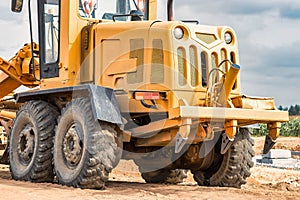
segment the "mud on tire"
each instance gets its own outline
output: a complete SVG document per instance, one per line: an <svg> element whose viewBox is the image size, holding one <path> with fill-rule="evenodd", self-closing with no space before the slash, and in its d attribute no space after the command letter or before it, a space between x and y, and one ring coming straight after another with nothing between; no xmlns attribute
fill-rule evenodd
<svg viewBox="0 0 300 200"><path fill-rule="evenodd" d="M253 167L253 163L252 158L255 154L253 149L254 141L251 137L249 129L244 128L240 128L238 133L232 145L228 151L222 156L219 152L216 156L220 158L218 162L214 164L208 170L204 171L193 171L195 181L201 186L210 186L233 187L239 188L246 183L246 178L251 175L250 168Z"/></svg>
<svg viewBox="0 0 300 200"><path fill-rule="evenodd" d="M188 170L182 169L177 169L173 170L170 170L169 176L167 178L165 182L166 183L171 184L175 184L182 183L187 177Z"/></svg>
<svg viewBox="0 0 300 200"><path fill-rule="evenodd" d="M166 169L161 169L151 172L141 173L143 179L148 183L160 183L175 184L182 183L187 176L187 170L179 169L172 170Z"/></svg>
<svg viewBox="0 0 300 200"><path fill-rule="evenodd" d="M58 112L47 103L43 101L30 101L23 104L23 105L18 112L13 124L10 137L10 146L9 150L10 164L10 169L13 179L18 180L22 180L36 182L52 182L54 177L53 171L52 156L53 139L57 115L58 117Z"/></svg>
<svg viewBox="0 0 300 200"><path fill-rule="evenodd" d="M108 123L102 122L99 123L93 116L92 109L88 98L78 98L71 101L63 110L57 126L54 144L54 163L57 180L60 184L70 186L84 188L103 188L108 178L109 174L120 157L121 152L118 146L117 135L114 125Z"/></svg>

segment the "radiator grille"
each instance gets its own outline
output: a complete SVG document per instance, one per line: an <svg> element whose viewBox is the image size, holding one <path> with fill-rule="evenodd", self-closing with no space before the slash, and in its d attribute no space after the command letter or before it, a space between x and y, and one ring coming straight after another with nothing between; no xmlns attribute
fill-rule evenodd
<svg viewBox="0 0 300 200"><path fill-rule="evenodd" d="M198 63L197 54L197 50L195 46L190 46L189 53L190 51L190 71L191 81L191 85L192 87L196 87L199 83L198 76L199 78L198 69Z"/></svg>
<svg viewBox="0 0 300 200"><path fill-rule="evenodd" d="M163 83L164 81L164 58L163 47L163 43L161 39L154 39L153 42L152 60L151 73L151 83Z"/></svg>
<svg viewBox="0 0 300 200"><path fill-rule="evenodd" d="M187 70L186 69L186 53L184 48L180 47L177 49L178 63L178 75L179 85L182 86L186 85Z"/></svg>
<svg viewBox="0 0 300 200"><path fill-rule="evenodd" d="M228 59L227 58L227 53L226 49L222 49L221 52L221 61ZM222 71L227 72L228 70L228 65L229 63L228 62L224 62L220 67L220 68Z"/></svg>
<svg viewBox="0 0 300 200"><path fill-rule="evenodd" d="M207 54L205 52L201 52L201 64L202 80L202 86L205 87L207 86L207 66L208 68L207 63Z"/></svg>

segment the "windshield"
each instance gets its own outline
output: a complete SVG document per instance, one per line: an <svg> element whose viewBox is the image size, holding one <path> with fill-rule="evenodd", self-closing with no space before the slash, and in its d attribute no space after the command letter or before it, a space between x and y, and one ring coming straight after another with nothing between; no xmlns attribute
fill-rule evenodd
<svg viewBox="0 0 300 200"><path fill-rule="evenodd" d="M106 19L111 20L113 19L113 16L130 14L131 11L135 10L139 10L143 12L144 14L144 19L147 19L147 1L149 0L79 0L79 13L81 17L88 18ZM128 19L127 18L121 17L117 17L116 20L120 20L124 21Z"/></svg>
<svg viewBox="0 0 300 200"><path fill-rule="evenodd" d="M45 41L44 40L45 53L44 57L45 63L52 63L57 61L58 57L58 48L59 40L58 42L59 26L59 4L58 0L46 0L44 6L44 15Z"/></svg>

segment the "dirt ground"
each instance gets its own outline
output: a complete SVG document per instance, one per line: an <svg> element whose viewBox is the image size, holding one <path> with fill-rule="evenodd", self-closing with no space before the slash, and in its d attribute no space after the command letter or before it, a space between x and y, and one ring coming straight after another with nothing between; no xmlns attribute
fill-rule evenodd
<svg viewBox="0 0 300 200"><path fill-rule="evenodd" d="M170 199L204 199L206 200L231 199L235 200L240 199L246 200L259 199L268 199L293 200L300 199L300 171L286 170L263 167L253 167L252 174L248 179L248 183L240 189L211 187L200 187L194 182L191 173L183 184L177 185L151 184L146 184L140 176L136 166L130 161L121 161L117 168L113 170L109 181L105 190L85 190L61 186L57 184L43 183L31 183L11 180L9 169L7 165L0 165L0 184L1 200L10 200L14 199L31 200L52 200L56 199L73 200L109 200L141 199L148 200L157 199L161 200ZM288 150L300 144L300 138L280 138L276 148L283 148L285 145ZM260 154L263 144L263 138L255 138L256 143L255 148L256 153Z"/></svg>

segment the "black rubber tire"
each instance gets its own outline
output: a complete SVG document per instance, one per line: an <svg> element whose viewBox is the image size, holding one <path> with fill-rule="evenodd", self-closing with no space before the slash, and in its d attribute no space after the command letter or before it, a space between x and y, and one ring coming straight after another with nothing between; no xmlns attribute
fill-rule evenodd
<svg viewBox="0 0 300 200"><path fill-rule="evenodd" d="M148 154L141 157L135 157L133 160L138 167L142 177L145 181L147 183L160 183L173 184L182 183L187 176L187 170L181 169L175 169L174 170L172 157L174 149L171 147L166 147L161 149L149 148L147 153Z"/></svg>
<svg viewBox="0 0 300 200"><path fill-rule="evenodd" d="M188 170L182 169L176 169L174 170L170 170L170 172L166 180L165 179L165 183L171 184L175 184L182 183L185 181L183 180L187 178L187 176Z"/></svg>
<svg viewBox="0 0 300 200"><path fill-rule="evenodd" d="M170 173L169 170L165 169L160 169L158 170L149 172L141 173L142 178L144 179L146 183L164 183L167 178L168 177Z"/></svg>
<svg viewBox="0 0 300 200"><path fill-rule="evenodd" d="M10 146L9 150L10 164L10 170L13 179L36 182L52 182L54 177L52 159L53 138L58 112L49 104L43 101L31 101L24 103L18 112L13 124L10 137Z"/></svg>
<svg viewBox="0 0 300 200"><path fill-rule="evenodd" d="M153 171L151 172L141 173L142 177L145 181L147 183L160 183L175 184L182 183L187 176L187 170L179 169L171 170L165 169L161 169L159 170Z"/></svg>
<svg viewBox="0 0 300 200"><path fill-rule="evenodd" d="M109 123L99 122L95 119L94 119L89 98L78 98L72 100L63 110L56 129L56 133L54 143L54 163L57 180L60 184L70 186L83 188L98 189L104 188L105 184L108 179L109 174L120 158L120 154L121 152L116 141L117 136L117 132L114 125ZM71 141L69 138L72 136Z"/></svg>
<svg viewBox="0 0 300 200"><path fill-rule="evenodd" d="M240 128L233 143L227 152L222 156L219 152L216 156L221 158L218 163L216 163L207 170L205 171L196 171L192 172L194 175L194 180L201 186L211 186L230 187L241 188L242 185L246 183L246 178L251 175L250 168L253 167L253 163L252 158L255 154L253 149L254 141L251 137L250 131L245 128Z"/></svg>

